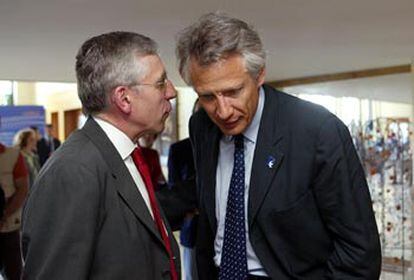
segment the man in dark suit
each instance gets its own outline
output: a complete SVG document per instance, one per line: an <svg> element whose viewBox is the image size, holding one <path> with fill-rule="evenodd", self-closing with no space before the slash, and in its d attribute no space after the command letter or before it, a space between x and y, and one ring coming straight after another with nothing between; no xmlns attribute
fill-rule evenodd
<svg viewBox="0 0 414 280"><path fill-rule="evenodd" d="M51 124L47 124L46 127L46 132L45 136L38 140L37 145L37 153L39 157L40 165L43 166L46 161L55 150L59 147L61 143L58 139L53 136L53 128Z"/></svg>
<svg viewBox="0 0 414 280"><path fill-rule="evenodd" d="M171 110L170 99L176 97L172 83L168 80L164 66L157 53L156 43L146 36L128 32L112 32L88 39L82 46L77 54L76 69L79 95L84 113L90 116L83 128L73 133L63 145L55 152L42 169L36 182L31 190L24 209L22 237L24 264L24 279L180 279L180 263L178 246L155 196L147 165L136 142L138 138L147 133L159 133L164 128L164 122Z"/></svg>
<svg viewBox="0 0 414 280"><path fill-rule="evenodd" d="M195 193L196 189L194 159L192 153L191 143L189 137L172 144L169 149L168 162L168 182L170 186L184 181L192 183L186 191L191 193ZM183 259L183 267L186 280L198 280L195 259L195 252L194 248L196 236L196 231L198 216L198 210L194 207L182 217L170 224L174 224L178 226L174 230L180 230L180 244L182 245ZM193 107L193 114L199 109L198 98Z"/></svg>
<svg viewBox="0 0 414 280"><path fill-rule="evenodd" d="M178 38L177 52L180 72L185 81L197 92L202 110L192 117L190 123L190 134L195 159L200 215L196 248L199 278L207 279L379 279L381 256L379 238L364 173L347 129L338 118L323 108L276 90L264 84L265 74L265 55L260 38L251 26L240 20L216 13L204 15L198 22L184 30Z"/></svg>

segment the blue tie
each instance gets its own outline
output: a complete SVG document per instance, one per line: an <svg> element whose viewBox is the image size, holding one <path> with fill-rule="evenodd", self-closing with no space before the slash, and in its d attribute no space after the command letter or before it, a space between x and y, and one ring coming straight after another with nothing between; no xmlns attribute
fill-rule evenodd
<svg viewBox="0 0 414 280"><path fill-rule="evenodd" d="M245 188L244 148L243 135L237 135L234 139L235 146L233 172L231 178L226 210L224 236L219 277L220 280L242 280L247 279L247 274L248 270L247 266L246 245L245 212L245 202L244 198Z"/></svg>

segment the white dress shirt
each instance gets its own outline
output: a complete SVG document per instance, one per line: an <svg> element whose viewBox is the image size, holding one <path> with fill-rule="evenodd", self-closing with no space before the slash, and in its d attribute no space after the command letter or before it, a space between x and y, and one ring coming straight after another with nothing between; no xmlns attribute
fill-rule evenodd
<svg viewBox="0 0 414 280"><path fill-rule="evenodd" d="M222 249L224 237L225 220L228 195L233 167L234 147L233 136L223 136L220 141L219 155L216 176L216 195L215 199L216 205L216 217L218 227L214 243L215 255L214 260L216 265L220 267ZM248 269L249 274L261 276L267 276L262 265L256 255L251 245L249 237L248 218L248 199L250 179L254 153L259 127L264 105L265 97L263 88L260 88L258 104L256 112L251 123L243 133L244 137L244 150L245 172L245 216L246 238L246 242Z"/></svg>
<svg viewBox="0 0 414 280"><path fill-rule="evenodd" d="M148 210L153 218L153 215L147 190L144 182L133 161L131 154L137 146L127 135L116 127L109 123L95 116L94 119L103 130L120 155L124 162L136 185L147 206Z"/></svg>

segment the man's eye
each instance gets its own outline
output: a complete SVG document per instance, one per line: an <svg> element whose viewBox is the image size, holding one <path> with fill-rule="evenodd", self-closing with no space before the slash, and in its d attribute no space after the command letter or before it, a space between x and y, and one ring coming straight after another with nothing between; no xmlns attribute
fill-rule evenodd
<svg viewBox="0 0 414 280"><path fill-rule="evenodd" d="M243 88L239 88L239 89L230 90L223 93L224 96L233 97L231 96L236 96L241 93Z"/></svg>
<svg viewBox="0 0 414 280"><path fill-rule="evenodd" d="M159 90L163 90L165 89L167 84L166 79L165 81L161 81L156 83L155 87Z"/></svg>
<svg viewBox="0 0 414 280"><path fill-rule="evenodd" d="M214 95L201 95L199 98L205 101L212 101L214 99Z"/></svg>

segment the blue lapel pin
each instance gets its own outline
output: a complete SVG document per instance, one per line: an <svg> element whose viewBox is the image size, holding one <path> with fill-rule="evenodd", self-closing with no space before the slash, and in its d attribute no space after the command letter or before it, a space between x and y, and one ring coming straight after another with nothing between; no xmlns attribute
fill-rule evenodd
<svg viewBox="0 0 414 280"><path fill-rule="evenodd" d="M276 160L273 156L268 156L267 161L267 166L271 169L275 166Z"/></svg>

